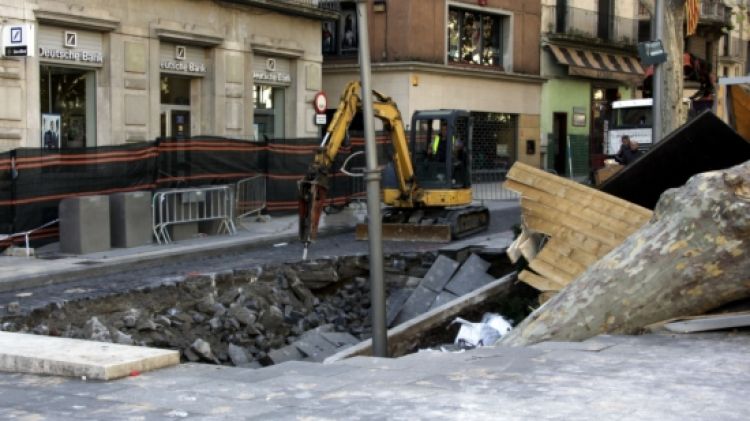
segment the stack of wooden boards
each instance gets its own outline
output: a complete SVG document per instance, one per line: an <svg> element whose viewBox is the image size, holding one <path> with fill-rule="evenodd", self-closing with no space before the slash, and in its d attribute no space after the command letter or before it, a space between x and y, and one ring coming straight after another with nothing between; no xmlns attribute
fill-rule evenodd
<svg viewBox="0 0 750 421"><path fill-rule="evenodd" d="M524 231L507 253L515 262L522 254L529 263L528 269L519 273L519 279L545 293L547 297L566 286L581 274L591 265L624 241L627 237L646 223L653 214L647 209L565 178L560 177L517 161L508 173L504 187L521 194L522 221Z"/></svg>

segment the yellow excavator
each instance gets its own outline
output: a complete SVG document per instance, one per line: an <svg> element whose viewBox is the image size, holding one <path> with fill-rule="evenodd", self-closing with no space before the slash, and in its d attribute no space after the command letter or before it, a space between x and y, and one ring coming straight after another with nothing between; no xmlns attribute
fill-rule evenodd
<svg viewBox="0 0 750 421"><path fill-rule="evenodd" d="M446 242L485 230L489 224L489 212L486 207L473 205L470 181L470 152L472 124L469 111L459 110L416 111L412 116L410 138L407 139L401 115L396 104L391 98L373 90L373 113L389 132L392 145L392 159L385 169L381 199L386 206L383 210L383 239L390 240ZM347 85L320 147L304 178L298 182L299 192L299 235L306 248L316 237L319 221L325 205L335 158L346 136L349 125L357 112L361 110L360 83L356 81ZM366 239L367 227L363 223L357 227L357 239Z"/></svg>

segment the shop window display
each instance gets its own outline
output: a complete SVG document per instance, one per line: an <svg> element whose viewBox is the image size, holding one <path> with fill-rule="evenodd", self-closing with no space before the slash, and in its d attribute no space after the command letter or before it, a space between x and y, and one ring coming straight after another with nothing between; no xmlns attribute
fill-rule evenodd
<svg viewBox="0 0 750 421"><path fill-rule="evenodd" d="M448 17L448 63L466 64L501 67L502 42L501 29L504 17L472 11L451 8Z"/></svg>
<svg viewBox="0 0 750 421"><path fill-rule="evenodd" d="M95 138L95 72L89 70L63 67L41 66L40 71L40 102L43 138L40 146L46 149L71 148L76 148L96 145ZM54 123L55 129L52 133L49 128L50 123Z"/></svg>

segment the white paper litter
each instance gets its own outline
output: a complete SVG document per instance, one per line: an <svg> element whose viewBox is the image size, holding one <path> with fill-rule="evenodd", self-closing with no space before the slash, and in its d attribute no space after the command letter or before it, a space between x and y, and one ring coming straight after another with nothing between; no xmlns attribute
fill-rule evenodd
<svg viewBox="0 0 750 421"><path fill-rule="evenodd" d="M476 323L460 318L456 318L452 323L462 324L454 341L454 345L473 347L492 345L503 336L512 330L512 325L501 315L493 313L486 313L480 322Z"/></svg>

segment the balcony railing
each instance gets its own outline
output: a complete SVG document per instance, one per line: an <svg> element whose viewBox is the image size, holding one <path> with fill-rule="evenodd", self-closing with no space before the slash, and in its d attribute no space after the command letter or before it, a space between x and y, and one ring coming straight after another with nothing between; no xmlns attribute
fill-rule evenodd
<svg viewBox="0 0 750 421"><path fill-rule="evenodd" d="M699 19L702 21L710 21L714 22L725 23L727 20L728 15L726 11L727 8L722 0L701 0L701 11Z"/></svg>
<svg viewBox="0 0 750 421"><path fill-rule="evenodd" d="M223 0L232 3L258 7L306 17L329 19L336 16L336 12L340 10L339 1L327 0Z"/></svg>
<svg viewBox="0 0 750 421"><path fill-rule="evenodd" d="M572 7L566 7L563 16L559 15L556 6L544 6L542 28L550 33L564 34L586 38L599 39L612 42L633 45L637 42L638 34L638 19L612 15L601 15L596 11Z"/></svg>
<svg viewBox="0 0 750 421"><path fill-rule="evenodd" d="M723 40L723 45L721 51L721 57L731 59L740 59L744 50L746 49L747 42L737 37L726 38L726 36Z"/></svg>

